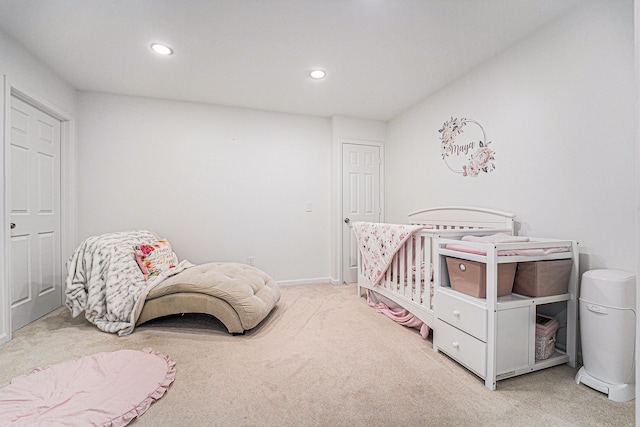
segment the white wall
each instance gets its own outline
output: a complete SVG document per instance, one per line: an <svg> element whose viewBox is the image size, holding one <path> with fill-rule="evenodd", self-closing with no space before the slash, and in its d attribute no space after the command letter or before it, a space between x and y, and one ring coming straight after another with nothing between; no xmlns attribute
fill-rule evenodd
<svg viewBox="0 0 640 427"><path fill-rule="evenodd" d="M17 86L28 95L42 101L60 111L64 111L67 116L74 117L77 111L76 91L45 65L9 37L0 32L0 76L6 76L10 85ZM0 175L0 224L4 224L0 229L0 343L5 342L9 334L8 280L6 243L8 229L7 204L5 190L7 169L5 165L4 147L0 151L0 164L2 168ZM67 238L73 231L68 220L74 216L73 206L74 200L73 173L66 172L63 184L65 219L63 226ZM62 147L64 165L74 170L74 145L67 145ZM2 139L7 135L6 130L4 103L4 90L0 89L0 126ZM66 239L63 245L62 257L65 259L70 255L71 245ZM73 124L70 129L73 133Z"/></svg>
<svg viewBox="0 0 640 427"><path fill-rule="evenodd" d="M182 102L80 92L79 99L80 112L78 163L79 187L79 239L99 233L148 227L170 240L179 257L197 263L216 261L247 262L247 257L254 257L255 265L269 273L276 281L293 283L328 280L330 269L329 209L331 128L329 119ZM306 212L306 203L312 203L312 212Z"/></svg>
<svg viewBox="0 0 640 427"><path fill-rule="evenodd" d="M71 113L75 113L77 100L75 89L62 79L38 59L11 38L0 32L0 73L8 76L12 82L26 88L32 93L58 106Z"/></svg>
<svg viewBox="0 0 640 427"><path fill-rule="evenodd" d="M386 191L387 221L405 221L407 213L431 206L448 205L482 206L516 213L522 235L579 240L581 247L581 269L616 268L636 272L636 108L635 103L633 0L591 1L514 46L389 122L386 152ZM452 116L474 119L483 125L495 154L496 170L473 178L451 172L441 158L438 129Z"/></svg>
<svg viewBox="0 0 640 427"><path fill-rule="evenodd" d="M635 65L635 98L636 102L635 109L637 115L640 104L640 31L638 27L640 24L640 0L634 0L634 15ZM640 121L636 119L635 123L636 133L636 145L638 148L636 155L636 214L636 226L640 228L640 175L638 172L640 169ZM635 349L636 359L635 365L638 366L638 356L640 353L640 328L636 327ZM636 268L640 267L640 233L636 233ZM640 389L636 387L635 406L635 410L636 414L640 414ZM637 291L636 296L636 313L640 313L640 299ZM640 369L635 369L635 380L636 384L640 384ZM636 283L636 290L638 287L638 283Z"/></svg>

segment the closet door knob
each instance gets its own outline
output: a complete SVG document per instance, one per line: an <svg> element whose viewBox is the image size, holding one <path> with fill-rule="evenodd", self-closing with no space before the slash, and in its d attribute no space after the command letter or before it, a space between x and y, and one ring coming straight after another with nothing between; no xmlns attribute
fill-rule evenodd
<svg viewBox="0 0 640 427"><path fill-rule="evenodd" d="M458 349L459 349L459 343L457 342L453 342L452 345L453 348Z"/></svg>
<svg viewBox="0 0 640 427"><path fill-rule="evenodd" d="M349 224L350 222L350 218L345 218L344 221L344 223Z"/></svg>
<svg viewBox="0 0 640 427"><path fill-rule="evenodd" d="M460 316L460 312L457 310L455 310L452 312L453 316L458 317Z"/></svg>
<svg viewBox="0 0 640 427"><path fill-rule="evenodd" d="M10 223L10 227L11 229L15 229L16 228L16 224L14 223Z"/></svg>

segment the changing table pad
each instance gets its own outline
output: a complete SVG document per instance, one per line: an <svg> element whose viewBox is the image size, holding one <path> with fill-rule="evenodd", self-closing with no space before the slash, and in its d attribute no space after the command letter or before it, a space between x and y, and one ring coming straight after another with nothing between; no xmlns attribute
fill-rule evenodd
<svg viewBox="0 0 640 427"><path fill-rule="evenodd" d="M496 244L503 243L512 243L535 242L537 240L522 236L513 236L502 233L498 233L490 236L463 236L461 239L462 242L487 243L492 243ZM547 248L519 248L498 250L497 256L534 256L545 255L554 253L569 252L570 247L551 247ZM463 243L445 244L446 249L475 254L480 255L487 255L487 250L478 247L466 245Z"/></svg>

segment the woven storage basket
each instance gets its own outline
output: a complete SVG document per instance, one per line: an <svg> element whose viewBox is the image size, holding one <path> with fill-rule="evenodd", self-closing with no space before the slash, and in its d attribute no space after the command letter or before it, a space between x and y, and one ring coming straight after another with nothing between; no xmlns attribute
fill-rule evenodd
<svg viewBox="0 0 640 427"><path fill-rule="evenodd" d="M460 259L452 257L446 257L446 261L451 287L452 289L477 298L486 298L486 264L478 262ZM498 297L511 294L513 286L517 263L503 263L498 264L497 293Z"/></svg>
<svg viewBox="0 0 640 427"><path fill-rule="evenodd" d="M518 263L513 288L513 292L518 294L535 297L563 294L567 293L571 270L573 262L570 258L565 260L556 260L525 262Z"/></svg>
<svg viewBox="0 0 640 427"><path fill-rule="evenodd" d="M538 360L544 360L549 358L554 354L555 350L556 334L559 327L559 322L554 318L537 314L536 319L536 328L535 351L535 358Z"/></svg>

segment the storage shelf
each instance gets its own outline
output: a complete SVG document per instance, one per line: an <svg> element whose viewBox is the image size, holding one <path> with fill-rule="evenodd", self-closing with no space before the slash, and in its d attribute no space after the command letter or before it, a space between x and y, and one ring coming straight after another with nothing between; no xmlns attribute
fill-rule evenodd
<svg viewBox="0 0 640 427"><path fill-rule="evenodd" d="M435 303L436 319L449 325L439 335L438 328L434 329L434 350L445 352L465 366L477 365L481 356L483 361L475 372L484 372L480 377L484 379L486 387L495 390L497 381L566 363L575 368L576 358L577 291L579 268L578 243L570 240L534 239L530 242L494 243L481 243L439 238L435 250L434 273L436 302L439 294L445 304ZM497 298L497 265L506 263L571 259L572 263L568 289L564 294L540 297L532 297L513 293ZM566 352L557 349L549 359L535 360L535 325L538 306L565 302L567 311L566 332ZM445 257L451 257L486 264L486 299L474 297L451 289ZM547 250L560 247L568 250L563 252L544 253L533 255L498 255L498 251L511 251L523 249ZM472 338L485 352L475 353L462 349L463 343L457 341L466 335ZM483 254L460 251L444 247L448 245L468 246ZM452 337L457 337L454 346Z"/></svg>
<svg viewBox="0 0 640 427"><path fill-rule="evenodd" d="M565 364L569 362L569 355L562 352L556 350L556 351L552 356L547 359L541 360L536 359L534 364L531 366L503 373L496 375L496 380L502 380L529 373L555 366L561 364Z"/></svg>
<svg viewBox="0 0 640 427"><path fill-rule="evenodd" d="M558 365L559 364L564 364L569 362L569 355L556 349L555 353L551 357L547 359L541 360L536 359L534 365L535 370L539 370Z"/></svg>
<svg viewBox="0 0 640 427"><path fill-rule="evenodd" d="M570 293L539 297L532 297L513 293L505 296L498 297L496 301L496 310L501 310L510 309L518 307L543 305L558 302L568 301L572 298ZM448 293L468 302L485 308L488 306L485 298L478 298L454 290L449 286L440 286L437 291Z"/></svg>

